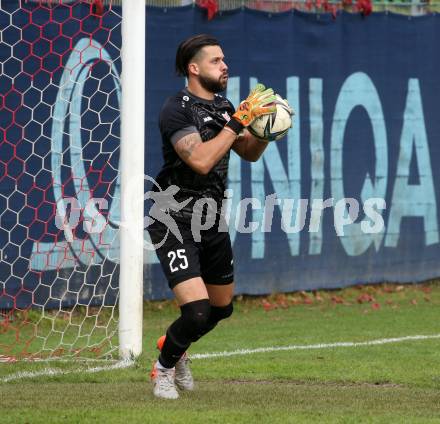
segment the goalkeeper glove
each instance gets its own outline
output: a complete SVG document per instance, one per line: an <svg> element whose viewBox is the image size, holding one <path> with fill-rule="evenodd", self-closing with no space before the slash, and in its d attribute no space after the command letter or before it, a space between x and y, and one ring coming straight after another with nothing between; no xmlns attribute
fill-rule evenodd
<svg viewBox="0 0 440 424"><path fill-rule="evenodd" d="M245 127L249 126L255 119L263 115L272 113L276 111L276 107L273 103L276 98L272 89L270 88L266 89L263 84L257 84L255 88L251 91L249 95L245 100L241 102L231 120L226 125L232 129L237 134Z"/></svg>

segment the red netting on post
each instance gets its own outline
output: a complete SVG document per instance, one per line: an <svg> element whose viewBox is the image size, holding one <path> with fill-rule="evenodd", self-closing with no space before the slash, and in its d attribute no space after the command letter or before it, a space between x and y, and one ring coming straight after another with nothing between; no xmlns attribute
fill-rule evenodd
<svg viewBox="0 0 440 424"><path fill-rule="evenodd" d="M11 361L22 358L44 358L62 355L81 356L111 356L115 348L116 330L115 304L118 296L119 224L119 185L120 83L121 9L98 1L24 1L2 0L0 7L0 67L0 361Z"/></svg>

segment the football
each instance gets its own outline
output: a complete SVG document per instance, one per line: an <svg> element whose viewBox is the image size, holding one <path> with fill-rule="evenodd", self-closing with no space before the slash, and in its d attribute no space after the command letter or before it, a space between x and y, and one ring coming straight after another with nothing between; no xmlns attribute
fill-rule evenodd
<svg viewBox="0 0 440 424"><path fill-rule="evenodd" d="M277 94L274 102L276 105L276 111L270 114L264 115L254 120L248 129L254 136L269 141L273 141L278 140L284 137L292 126L292 111L286 100Z"/></svg>

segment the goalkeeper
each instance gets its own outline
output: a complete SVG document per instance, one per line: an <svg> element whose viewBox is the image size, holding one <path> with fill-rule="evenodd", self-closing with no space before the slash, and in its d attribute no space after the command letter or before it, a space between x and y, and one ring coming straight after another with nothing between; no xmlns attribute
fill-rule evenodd
<svg viewBox="0 0 440 424"><path fill-rule="evenodd" d="M257 139L246 130L255 118L275 111L273 90L258 84L235 112L231 102L219 94L226 89L228 80L228 66L218 41L211 36L202 34L187 39L179 45L176 56L176 72L188 78L188 86L166 101L160 113L159 123L163 145L164 164L156 180L163 191L172 185L180 187L174 198L185 207L178 210L170 211L170 215L177 224L181 237L177 237L165 224L156 220L148 227L153 244L161 245L156 251L169 284L180 306L181 314L168 328L166 334L158 343L160 355L152 370L153 390L155 396L170 399L178 398L177 387L183 390L193 390L194 384L186 352L191 344L210 331L222 320L229 317L233 311L232 299L234 291L233 258L229 233L217 231L223 217L216 214L216 225L202 232L200 240L195 240L191 231L191 222L194 203L201 198L213 199L219 206L223 200L226 187L230 148L245 160L256 161L268 145L267 141Z"/></svg>

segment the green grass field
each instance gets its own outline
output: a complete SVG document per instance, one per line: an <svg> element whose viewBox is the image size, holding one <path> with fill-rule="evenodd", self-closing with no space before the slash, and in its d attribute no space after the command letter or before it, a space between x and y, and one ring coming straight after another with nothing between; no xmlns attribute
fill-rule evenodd
<svg viewBox="0 0 440 424"><path fill-rule="evenodd" d="M0 401L1 421L7 423L240 423L362 422L399 423L421 423L440 422L440 282L428 284L409 286L384 285L353 288L337 291L272 296L264 298L237 298L233 317L191 347L190 354L196 354L270 347L323 345L318 348L308 348L193 359L192 370L199 387L192 393L182 393L180 400L164 401L153 398L148 373L156 356L155 341L179 312L174 302L153 302L145 305L144 335L145 345L144 353L131 368L86 373L86 368L106 365L51 362L0 364ZM417 335L439 335L438 338L399 341L375 345L325 347L325 343L360 342ZM24 376L23 372L41 373L41 376Z"/></svg>

